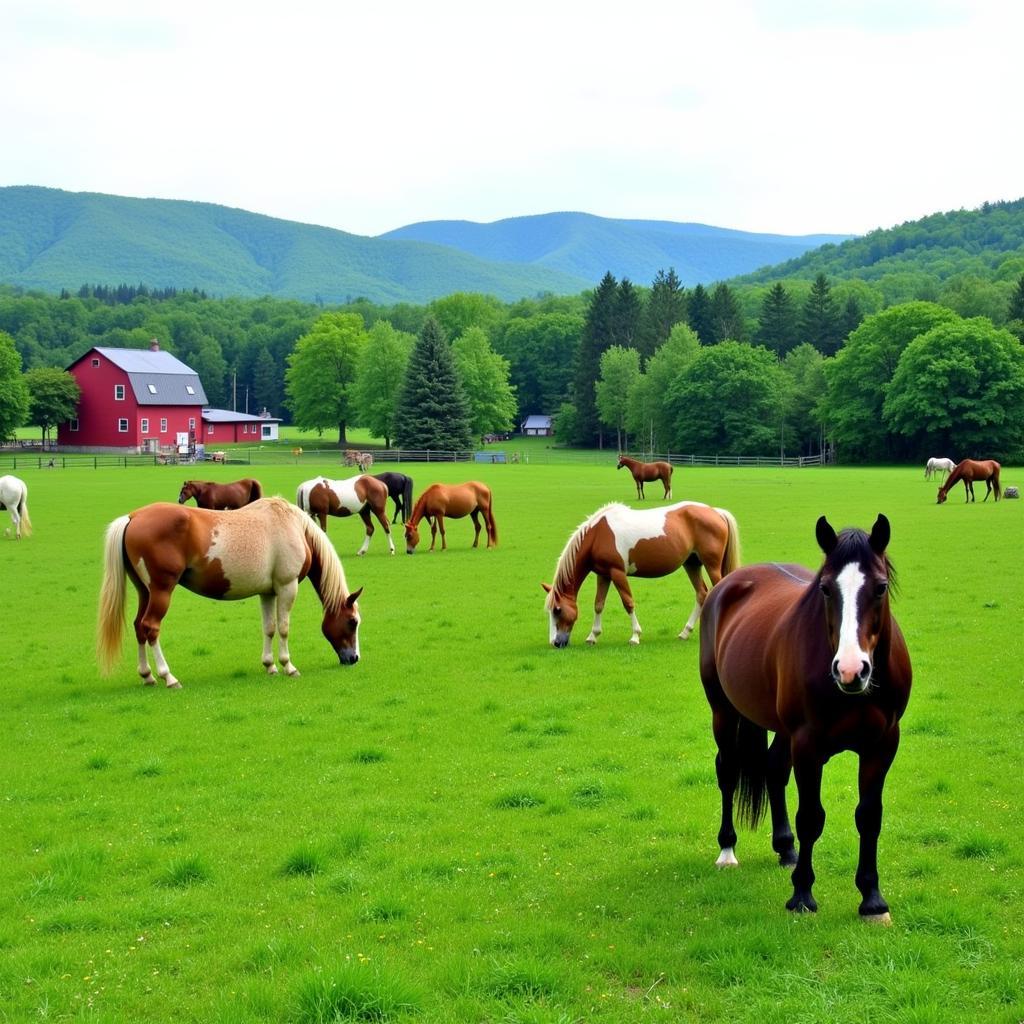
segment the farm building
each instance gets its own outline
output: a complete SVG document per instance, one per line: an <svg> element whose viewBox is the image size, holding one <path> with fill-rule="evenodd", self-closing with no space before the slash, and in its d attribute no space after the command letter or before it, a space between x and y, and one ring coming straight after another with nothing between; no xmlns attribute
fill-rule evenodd
<svg viewBox="0 0 1024 1024"><path fill-rule="evenodd" d="M219 443L243 443L278 439L280 419L271 416L265 411L259 415L255 415L227 410L209 408L202 411L203 430L202 443L209 445Z"/></svg>
<svg viewBox="0 0 1024 1024"><path fill-rule="evenodd" d="M521 431L524 436L553 436L554 432L552 424L552 417L547 415L529 415L521 425Z"/></svg>
<svg viewBox="0 0 1024 1024"><path fill-rule="evenodd" d="M198 374L170 353L161 351L155 338L148 349L92 348L67 368L78 383L81 393L76 418L58 427L58 444L69 450L126 449L154 451L184 443L194 443L207 399Z"/></svg>

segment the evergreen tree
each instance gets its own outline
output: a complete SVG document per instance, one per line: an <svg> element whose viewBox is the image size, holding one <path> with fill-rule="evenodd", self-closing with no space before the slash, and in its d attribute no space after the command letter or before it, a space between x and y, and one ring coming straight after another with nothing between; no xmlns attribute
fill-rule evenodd
<svg viewBox="0 0 1024 1024"><path fill-rule="evenodd" d="M715 344L728 340L745 341L745 324L742 310L733 290L726 283L718 283L712 293L710 303L710 316L712 339Z"/></svg>
<svg viewBox="0 0 1024 1024"><path fill-rule="evenodd" d="M686 294L674 270L670 267L667 274L662 270L658 271L653 281L650 293L642 312L635 344L644 363L666 341L673 327L678 323L686 321Z"/></svg>
<svg viewBox="0 0 1024 1024"><path fill-rule="evenodd" d="M440 323L430 315L425 321L412 351L398 400L395 421L395 441L398 447L447 451L465 450L472 442L469 407L461 385L451 349Z"/></svg>
<svg viewBox="0 0 1024 1024"><path fill-rule="evenodd" d="M257 412L265 408L273 414L279 410L281 402L280 373L274 360L265 344L259 350L253 370L253 394L254 406Z"/></svg>
<svg viewBox="0 0 1024 1024"><path fill-rule="evenodd" d="M756 338L757 343L774 352L781 357L797 345L797 315L793 298L781 282L777 282L765 295L762 302Z"/></svg>
<svg viewBox="0 0 1024 1024"><path fill-rule="evenodd" d="M1018 280L1016 287L1011 297L1008 309L1007 319L1011 321L1024 321L1024 274L1022 274Z"/></svg>
<svg viewBox="0 0 1024 1024"><path fill-rule="evenodd" d="M693 329L702 345L709 345L715 342L712 326L711 313L711 302L707 292L701 284L697 284L690 293L687 304L689 325Z"/></svg>
<svg viewBox="0 0 1024 1024"><path fill-rule="evenodd" d="M595 445L601 436L599 419L596 406L595 385L600 373L600 359L603 352L615 341L620 314L618 284L613 275L608 271L592 294L578 348L573 393L575 413L574 433L570 440L577 445L588 447Z"/></svg>
<svg viewBox="0 0 1024 1024"><path fill-rule="evenodd" d="M844 337L841 332L840 316L826 276L822 273L815 278L806 302L803 308L800 322L801 340L810 344L824 355L834 355Z"/></svg>
<svg viewBox="0 0 1024 1024"><path fill-rule="evenodd" d="M840 315L840 324L839 331L841 344L860 324L864 317L860 304L855 295L850 294Z"/></svg>
<svg viewBox="0 0 1024 1024"><path fill-rule="evenodd" d="M616 303L614 334L611 343L626 348L634 347L635 338L639 329L642 310L642 305L640 297L632 283L624 277L619 285Z"/></svg>

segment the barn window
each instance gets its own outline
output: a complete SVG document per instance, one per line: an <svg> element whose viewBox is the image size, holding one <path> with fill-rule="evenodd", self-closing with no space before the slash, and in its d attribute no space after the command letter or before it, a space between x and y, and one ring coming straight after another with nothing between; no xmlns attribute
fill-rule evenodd
<svg viewBox="0 0 1024 1024"><path fill-rule="evenodd" d="M160 418L160 433L166 433L168 428L168 422L166 418Z"/></svg>
<svg viewBox="0 0 1024 1024"><path fill-rule="evenodd" d="M140 429L142 434L147 434L149 431L149 418L142 418L140 424Z"/></svg>
<svg viewBox="0 0 1024 1024"><path fill-rule="evenodd" d="M189 430L193 432L195 431L196 421L194 417L189 417Z"/></svg>
<svg viewBox="0 0 1024 1024"><path fill-rule="evenodd" d="M127 433L129 429L129 422L127 418L120 418L118 421L118 431L120 432Z"/></svg>
<svg viewBox="0 0 1024 1024"><path fill-rule="evenodd" d="M74 432L79 431L79 422L78 418L73 418L70 422L70 430Z"/></svg>
<svg viewBox="0 0 1024 1024"><path fill-rule="evenodd" d="M207 428L208 435L213 435L214 433L214 426L210 423Z"/></svg>
<svg viewBox="0 0 1024 1024"><path fill-rule="evenodd" d="M101 361L97 358L92 358L91 363L92 367L99 367Z"/></svg>
<svg viewBox="0 0 1024 1024"><path fill-rule="evenodd" d="M185 385L185 388L188 395L193 396L195 395L195 391L192 385Z"/></svg>
<svg viewBox="0 0 1024 1024"><path fill-rule="evenodd" d="M125 386L122 384L116 384L114 387L114 399L118 401L124 400L125 396Z"/></svg>
<svg viewBox="0 0 1024 1024"><path fill-rule="evenodd" d="M147 385L148 389L151 394L157 394L157 387L151 383Z"/></svg>

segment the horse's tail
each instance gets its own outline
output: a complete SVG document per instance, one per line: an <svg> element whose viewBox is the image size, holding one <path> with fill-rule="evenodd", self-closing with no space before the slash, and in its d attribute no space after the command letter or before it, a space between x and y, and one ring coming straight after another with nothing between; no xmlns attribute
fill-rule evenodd
<svg viewBox="0 0 1024 1024"><path fill-rule="evenodd" d="M731 572L741 565L741 550L738 524L732 513L722 507L714 510L725 520L728 532L725 550L723 554L722 569L723 576Z"/></svg>
<svg viewBox="0 0 1024 1024"><path fill-rule="evenodd" d="M252 478L250 486L249 503L255 501L263 497L263 492L262 487L259 481Z"/></svg>
<svg viewBox="0 0 1024 1024"><path fill-rule="evenodd" d="M738 771L736 798L737 819L752 830L758 827L766 812L768 743L766 730L740 715L736 736L735 749Z"/></svg>
<svg viewBox="0 0 1024 1024"><path fill-rule="evenodd" d="M487 504L484 513L491 542L493 546L497 546L498 542L498 537L496 524L493 513L493 495L489 490L487 493Z"/></svg>
<svg viewBox="0 0 1024 1024"><path fill-rule="evenodd" d="M408 516L411 514L413 502L413 481L411 477L405 475L403 489L403 507L402 516L403 524L407 522Z"/></svg>
<svg viewBox="0 0 1024 1024"><path fill-rule="evenodd" d="M302 529L313 551L313 558L319 564L320 572L318 591L325 610L335 610L341 606L349 593L342 563L333 545L315 520L307 516L301 518Z"/></svg>
<svg viewBox="0 0 1024 1024"><path fill-rule="evenodd" d="M1000 467L997 465L994 472L992 481L994 493L994 499L997 501L1001 499L1002 495L1002 489L1000 483Z"/></svg>
<svg viewBox="0 0 1024 1024"><path fill-rule="evenodd" d="M305 513L312 515L310 510L309 495L315 482L307 481L299 485L296 495L296 505Z"/></svg>
<svg viewBox="0 0 1024 1024"><path fill-rule="evenodd" d="M31 535L32 527L27 504L27 486L24 486L17 510L20 518L20 531L23 536L27 536Z"/></svg>
<svg viewBox="0 0 1024 1024"><path fill-rule="evenodd" d="M120 655L124 628L124 612L126 593L126 575L123 552L124 536L130 517L124 514L112 522L107 529L104 544L104 570L99 603L96 649L97 659L103 674L109 674Z"/></svg>

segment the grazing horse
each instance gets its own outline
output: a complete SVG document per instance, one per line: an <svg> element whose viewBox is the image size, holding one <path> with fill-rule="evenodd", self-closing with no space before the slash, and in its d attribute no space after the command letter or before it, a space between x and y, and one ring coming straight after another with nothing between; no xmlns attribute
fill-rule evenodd
<svg viewBox="0 0 1024 1024"><path fill-rule="evenodd" d="M379 520L385 532L391 554L395 554L395 548L386 514L387 486L373 477L364 474L342 480L331 480L320 476L301 483L297 491L296 503L302 510L318 520L325 531L327 516L345 517L356 514L362 518L365 528L365 539L357 554L361 556L366 553L375 528L371 520L371 513Z"/></svg>
<svg viewBox="0 0 1024 1024"><path fill-rule="evenodd" d="M879 890L876 847L882 823L882 787L899 745L899 722L910 696L912 672L905 640L891 612L889 593L895 574L886 554L890 536L889 520L879 514L870 534L852 527L837 534L823 515L816 524L816 538L826 558L817 574L801 566L772 563L741 567L712 590L701 614L700 675L711 710L717 750L716 769L722 804L718 867L736 866L733 802L738 793L739 817L755 828L765 812L765 795L772 814L772 845L782 865L793 866L790 911L814 911L812 853L826 821L820 797L823 766L834 754L850 749L859 755L859 802L854 815L861 842L855 882L862 895L860 916L889 923L888 907ZM792 769L795 773L799 800L796 821L799 852L796 856L784 792ZM770 747L767 743L767 731L776 733Z"/></svg>
<svg viewBox="0 0 1024 1024"><path fill-rule="evenodd" d="M388 489L389 497L395 502L395 513L391 521L394 525L400 513L404 524L412 510L413 500L413 479L399 472L389 471L374 475L376 479L384 483Z"/></svg>
<svg viewBox="0 0 1024 1024"><path fill-rule="evenodd" d="M653 578L668 575L684 567L696 594L696 605L678 637L688 639L709 591L700 571L703 566L713 586L740 564L739 531L734 517L726 510L695 502L682 502L672 506L639 511L618 503L607 504L592 515L572 534L557 562L552 585L542 584L548 596L544 604L550 615L550 643L558 649L567 646L578 615L578 591L589 572L597 574L594 624L585 642L593 645L602 631L601 618L610 584L614 583L632 624L631 644L639 644L641 631L627 577Z"/></svg>
<svg viewBox="0 0 1024 1024"><path fill-rule="evenodd" d="M946 475L954 469L955 465L952 459L944 458L929 458L926 465L925 478L927 480L932 478L933 474L940 473L941 479L945 479Z"/></svg>
<svg viewBox="0 0 1024 1024"><path fill-rule="evenodd" d="M358 627L360 620L357 601L363 589L349 594L341 562L325 534L313 521L281 497L261 499L237 511L214 511L167 503L153 503L113 521L107 529L97 637L97 657L105 673L111 670L121 651L127 576L138 593L139 603L134 625L138 649L138 671L145 686L156 683L147 655L151 651L157 673L171 689L181 686L165 660L159 641L160 628L176 584L204 597L229 600L260 596L264 635L262 663L270 675L278 673L272 652L275 629L278 635L278 660L288 676L299 674L289 655L289 616L301 580L308 576L324 607L322 631L344 666L359 661Z"/></svg>
<svg viewBox="0 0 1024 1024"><path fill-rule="evenodd" d="M421 494L405 524L406 549L408 554L413 554L419 543L418 523L425 518L431 525L431 540L430 551L434 550L438 529L442 539L442 550L446 550L445 517L456 518L471 516L475 530L473 547L477 548L481 527L479 516L483 516L487 537L486 547L497 546L497 530L492 509L492 495L490 489L482 482L470 481L462 484L432 484Z"/></svg>
<svg viewBox="0 0 1024 1024"><path fill-rule="evenodd" d="M1002 494L999 478L1001 468L1000 463L994 460L979 461L966 459L957 464L938 491L937 504L944 503L951 488L959 481L963 482L965 489L965 500L971 502L975 501L973 482L984 481L987 486L985 497L982 501L987 501L988 495L994 491L994 500L999 501Z"/></svg>
<svg viewBox="0 0 1024 1024"><path fill-rule="evenodd" d="M671 481L673 468L670 463L662 461L647 463L621 455L618 460L617 469L625 467L630 470L636 485L638 499L644 499L644 483L648 481L661 480L664 487L664 499L672 499L672 486Z"/></svg>
<svg viewBox="0 0 1024 1024"><path fill-rule="evenodd" d="M28 536L33 532L27 504L27 486L21 479L11 475L5 475L0 478L0 510L8 509L15 532L15 539L21 539L22 535Z"/></svg>
<svg viewBox="0 0 1024 1024"><path fill-rule="evenodd" d="M179 494L178 503L183 504L190 498L195 498L197 507L207 509L223 510L240 508L262 497L262 487L258 480L247 478L230 483L220 483L207 481L191 480L186 481Z"/></svg>

